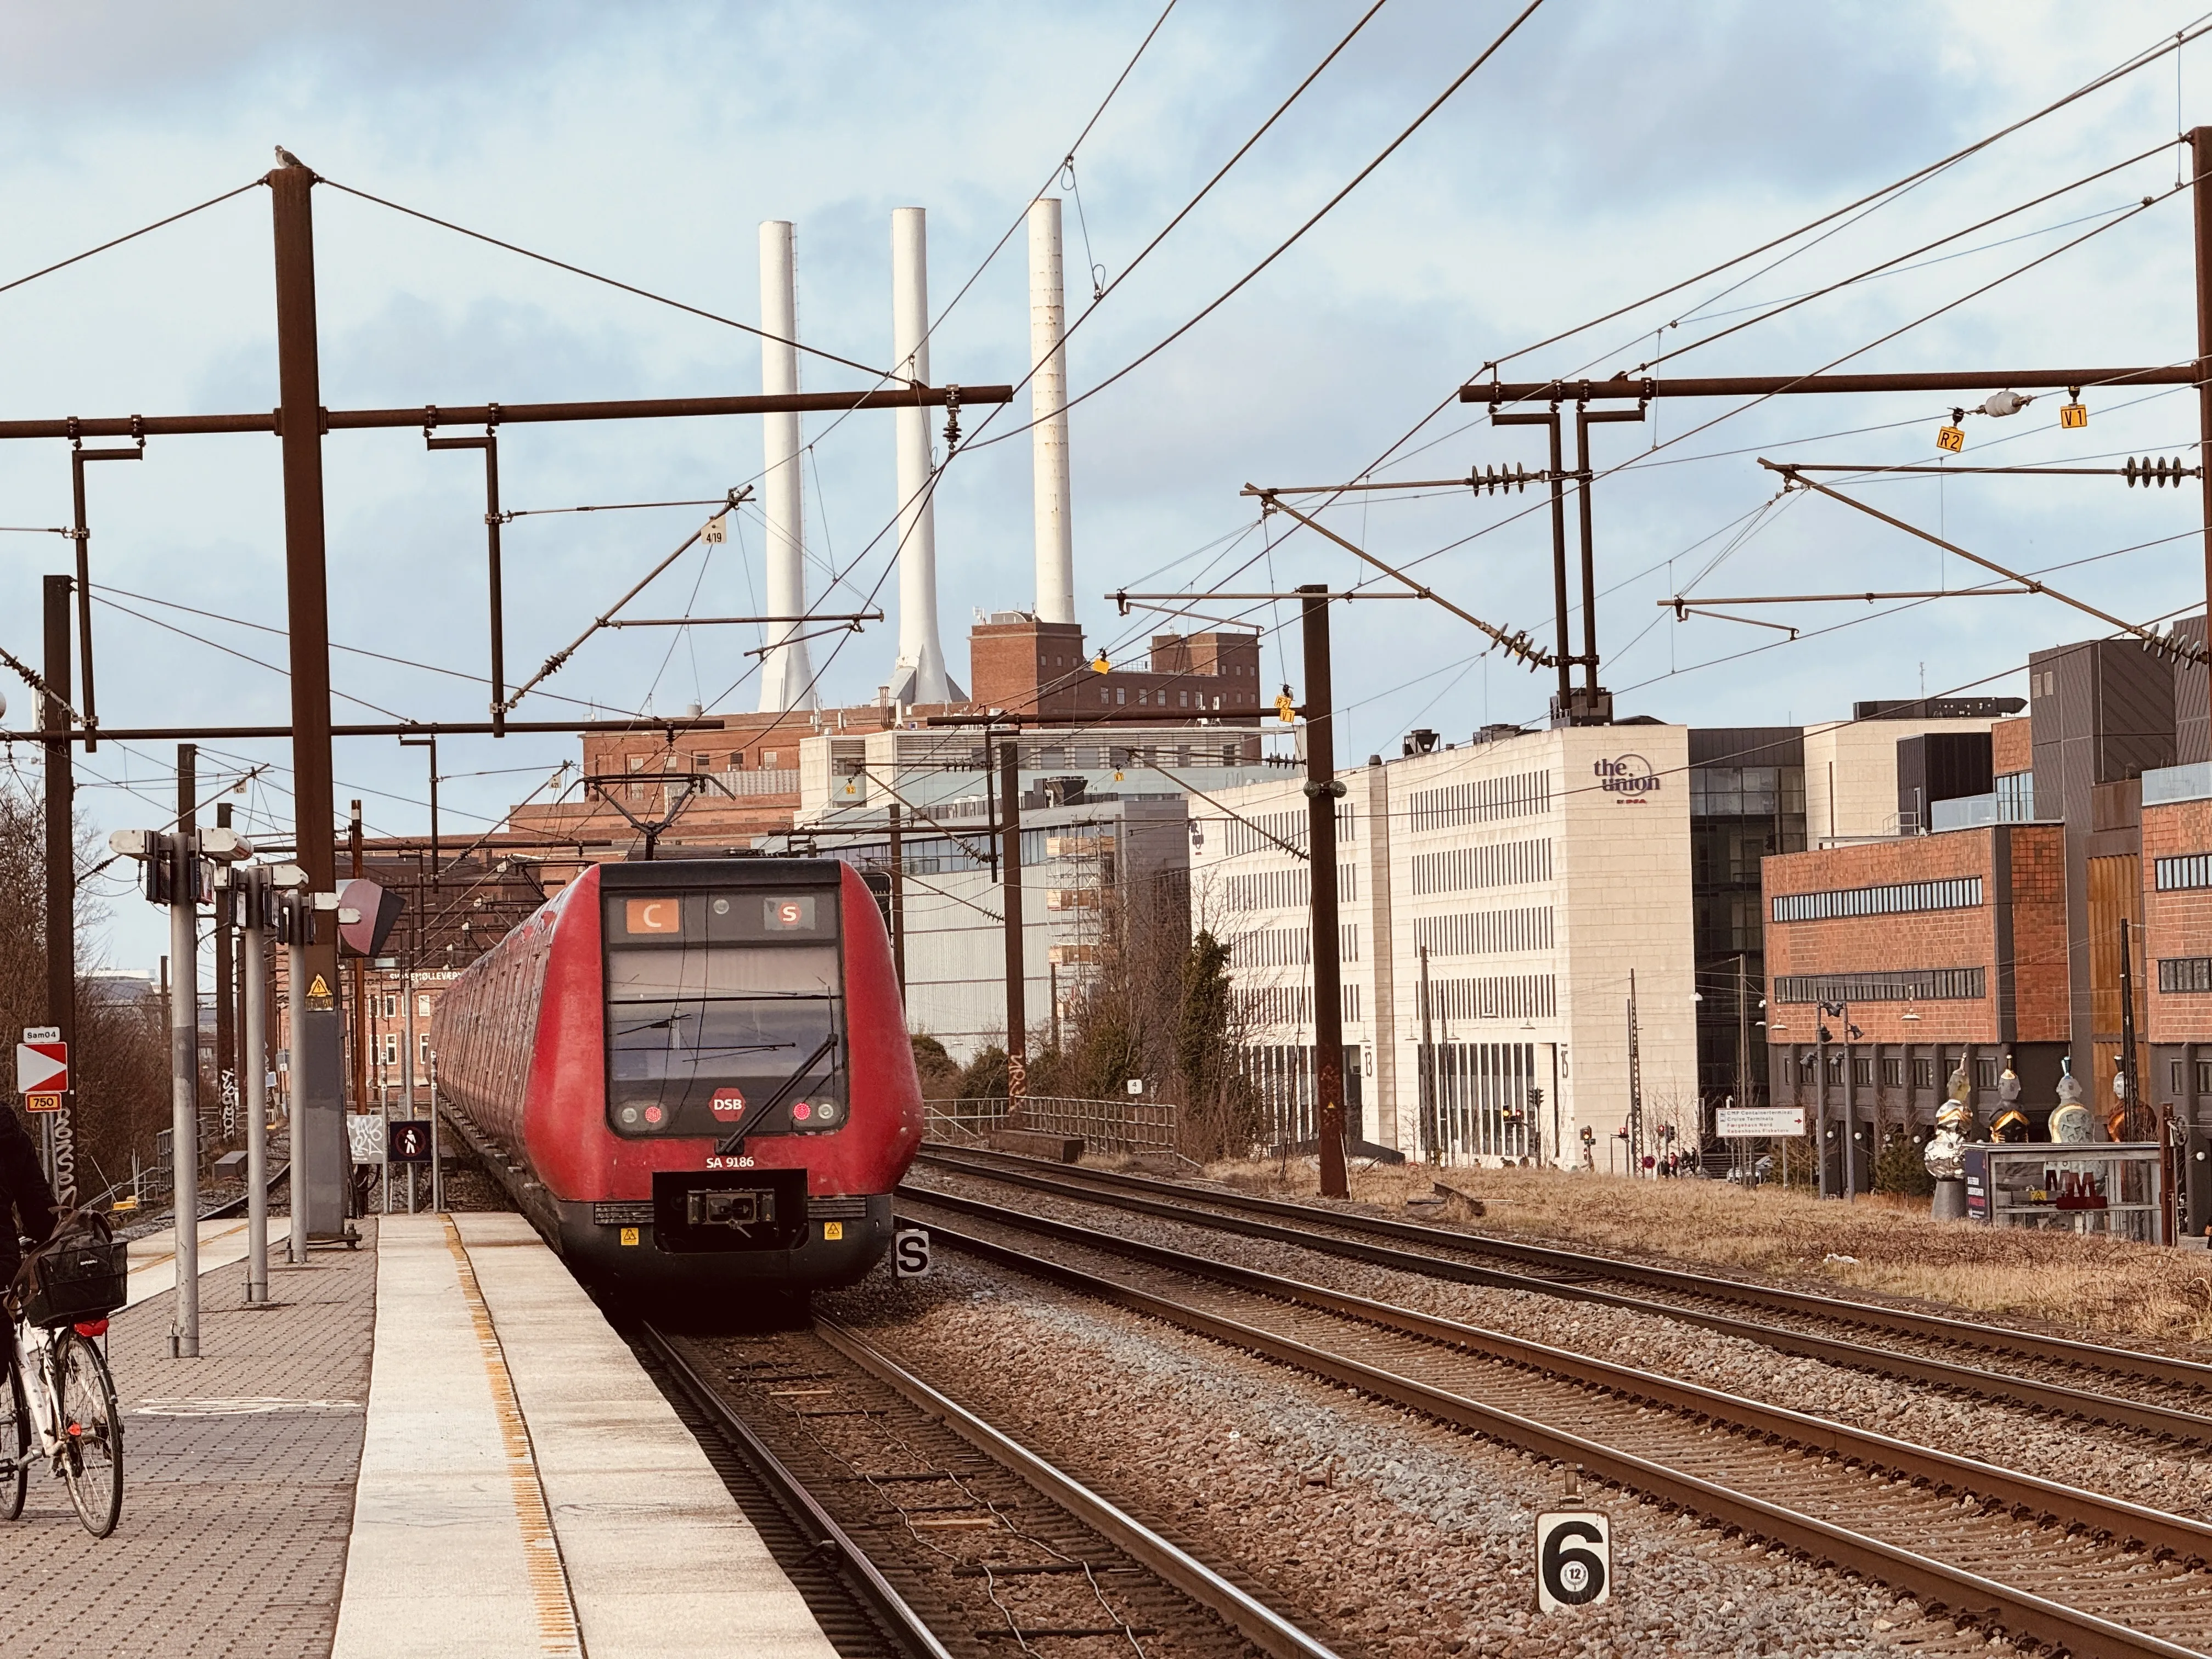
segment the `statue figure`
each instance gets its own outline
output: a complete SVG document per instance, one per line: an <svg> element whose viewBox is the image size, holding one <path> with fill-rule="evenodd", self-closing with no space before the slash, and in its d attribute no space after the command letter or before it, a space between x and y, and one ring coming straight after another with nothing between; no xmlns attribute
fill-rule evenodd
<svg viewBox="0 0 2212 1659"><path fill-rule="evenodd" d="M1972 1108L1954 1097L1938 1109L1936 1119L1937 1129L1923 1152L1923 1161L1929 1174L1939 1182L1964 1181L1963 1154L1973 1121Z"/></svg>
<svg viewBox="0 0 2212 1659"><path fill-rule="evenodd" d="M2094 1130L2092 1114L2083 1102L2085 1090L2070 1074L2070 1058L2062 1060L2063 1075L2057 1090L2059 1103L2049 1118L2049 1132L2051 1141L2073 1144L2086 1144L2093 1139Z"/></svg>

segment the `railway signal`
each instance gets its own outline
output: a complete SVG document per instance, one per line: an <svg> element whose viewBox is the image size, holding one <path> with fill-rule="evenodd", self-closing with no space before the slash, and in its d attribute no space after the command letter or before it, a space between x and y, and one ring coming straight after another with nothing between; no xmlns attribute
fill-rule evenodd
<svg viewBox="0 0 2212 1659"><path fill-rule="evenodd" d="M190 828L189 813L180 813L181 832L118 830L108 838L112 852L142 863L145 896L171 910L171 968L170 1027L173 1079L173 1194L176 1226L176 1306L169 1342L172 1358L199 1358L198 1238L197 1235L198 1155L198 909L213 890L206 866L209 860L234 861L252 856L252 847L234 830L223 826L198 832ZM190 756L180 754L181 805L189 806Z"/></svg>

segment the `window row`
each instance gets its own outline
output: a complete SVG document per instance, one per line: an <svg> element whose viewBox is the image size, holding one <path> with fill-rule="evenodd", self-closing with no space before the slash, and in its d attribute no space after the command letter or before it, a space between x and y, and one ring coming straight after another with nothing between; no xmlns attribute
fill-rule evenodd
<svg viewBox="0 0 2212 1659"><path fill-rule="evenodd" d="M1285 846L1304 850L1307 843L1310 823L1308 812L1301 809L1274 812L1249 814L1229 818L1224 826L1224 856L1231 857L1257 852L1283 851ZM1357 812L1346 804L1336 808L1336 834L1340 844L1356 840Z"/></svg>
<svg viewBox="0 0 2212 1659"><path fill-rule="evenodd" d="M1313 989L1310 984L1288 985L1246 988L1241 994L1245 1020L1256 1028L1310 1028L1313 1023ZM1340 986L1341 1018L1346 1025L1362 1023L1361 987L1355 983Z"/></svg>
<svg viewBox="0 0 2212 1659"><path fill-rule="evenodd" d="M1231 964L1235 968L1304 967L1311 965L1310 928L1294 927L1258 930L1233 937L1229 942ZM1358 923L1340 924L1340 962L1354 963L1359 960Z"/></svg>
<svg viewBox="0 0 2212 1659"><path fill-rule="evenodd" d="M1557 1013L1556 978L1552 974L1432 979L1428 988L1428 1015L1431 1021L1551 1018ZM1417 988L1415 1014L1420 1013Z"/></svg>
<svg viewBox="0 0 2212 1659"><path fill-rule="evenodd" d="M1783 922L1890 915L1979 906L1983 902L1983 878L1976 876L1852 889L1776 896L1771 902L1772 921Z"/></svg>
<svg viewBox="0 0 2212 1659"><path fill-rule="evenodd" d="M1414 792L1410 796L1410 829L1415 832L1543 813L1550 807L1550 775L1547 770L1498 776Z"/></svg>
<svg viewBox="0 0 2212 1659"><path fill-rule="evenodd" d="M1225 911L1231 915L1255 910L1305 908L1310 904L1310 874L1308 867L1303 865L1292 868L1224 877L1220 889ZM1358 865L1347 864L1338 866L1338 890L1340 902L1358 902Z"/></svg>
<svg viewBox="0 0 2212 1659"><path fill-rule="evenodd" d="M1412 892L1418 896L1546 882L1553 878L1552 841L1548 838L1452 849L1416 855L1411 860Z"/></svg>
<svg viewBox="0 0 2212 1659"><path fill-rule="evenodd" d="M1979 1000L1986 996L1986 970L1980 967L1967 968L1875 970L1827 975L1783 975L1774 981L1774 1000L1784 1004L1891 1002L1923 1000Z"/></svg>
<svg viewBox="0 0 2212 1659"><path fill-rule="evenodd" d="M1554 910L1548 905L1416 918L1413 926L1414 944L1437 957L1484 955L1552 949L1554 943Z"/></svg>
<svg viewBox="0 0 2212 1659"><path fill-rule="evenodd" d="M2212 853L2199 854L2157 859L2154 864L2154 881L2157 890L2179 890L2212 887Z"/></svg>

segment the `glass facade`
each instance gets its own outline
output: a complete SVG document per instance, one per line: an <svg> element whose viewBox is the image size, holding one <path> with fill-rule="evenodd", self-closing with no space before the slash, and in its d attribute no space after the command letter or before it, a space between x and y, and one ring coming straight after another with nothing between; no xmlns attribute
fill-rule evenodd
<svg viewBox="0 0 2212 1659"><path fill-rule="evenodd" d="M1757 1024L1765 981L1761 860L1772 854L1806 849L1805 778L1802 766L1692 766L1689 772L1693 920L1700 1094L1708 1109L1742 1091L1741 1106L1766 1104L1765 1030ZM1739 982L1744 995L1743 1023L1750 1026L1752 1066L1739 1085Z"/></svg>

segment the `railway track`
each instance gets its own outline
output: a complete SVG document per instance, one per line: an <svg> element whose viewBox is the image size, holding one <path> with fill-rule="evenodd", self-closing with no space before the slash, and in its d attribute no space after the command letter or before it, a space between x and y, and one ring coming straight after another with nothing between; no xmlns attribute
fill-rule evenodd
<svg viewBox="0 0 2212 1659"><path fill-rule="evenodd" d="M2076 1419L2100 1423L2181 1442L2212 1445L2212 1364L1984 1324L1380 1218L1346 1214L1304 1204L931 1145L921 1158L932 1167L1062 1199L1274 1243L1432 1278L1584 1302L1686 1322L1791 1354ZM1961 1362L1960 1351L2005 1358L2007 1369ZM930 1200L959 1207L955 1194L929 1194ZM1637 1286L1635 1292L1604 1288L1605 1281Z"/></svg>
<svg viewBox="0 0 2212 1659"><path fill-rule="evenodd" d="M927 1226L941 1243L1253 1352L1336 1384L1551 1459L1579 1464L1607 1481L1913 1595L1926 1607L2079 1656L2206 1654L2212 1646L2212 1526L1816 1417L1283 1277L970 1200L955 1207L914 1193L902 1197L901 1218Z"/></svg>
<svg viewBox="0 0 2212 1659"><path fill-rule="evenodd" d="M811 1330L689 1338L646 1326L641 1340L702 1417L770 1490L817 1559L833 1563L846 1589L896 1650L927 1659L981 1659L1044 1646L1047 1651L1281 1659L1335 1659L1332 1650L1235 1583L915 1376L855 1333L825 1320ZM831 1629L842 1654L856 1650Z"/></svg>

